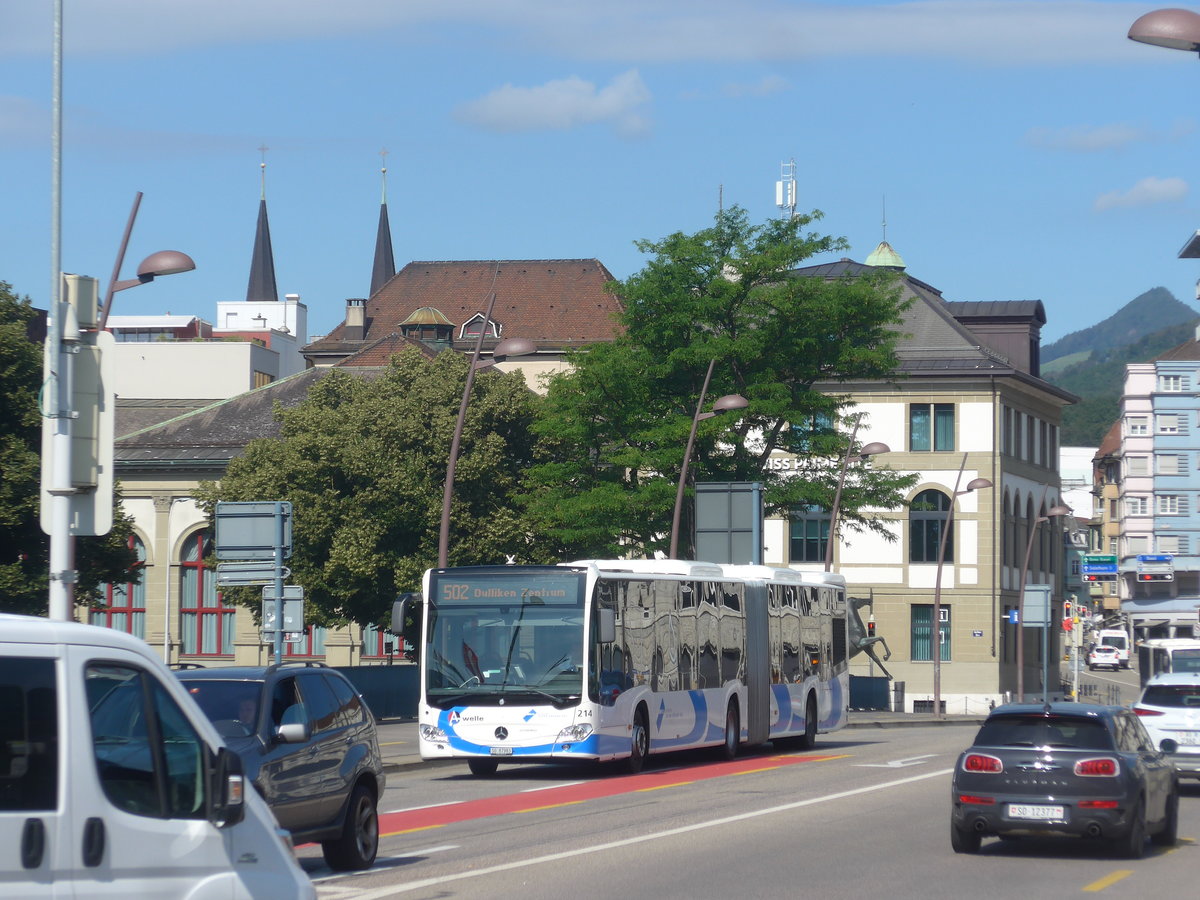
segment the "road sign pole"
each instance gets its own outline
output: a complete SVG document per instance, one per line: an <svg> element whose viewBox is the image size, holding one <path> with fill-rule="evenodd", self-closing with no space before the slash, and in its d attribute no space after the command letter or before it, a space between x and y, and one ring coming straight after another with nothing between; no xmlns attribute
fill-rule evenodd
<svg viewBox="0 0 1200 900"><path fill-rule="evenodd" d="M284 586L283 557L285 544L283 503L275 502L275 536L274 559L275 564L274 581L275 612L274 653L274 665L281 665L282 661L284 637L284 622L283 618L284 596Z"/></svg>

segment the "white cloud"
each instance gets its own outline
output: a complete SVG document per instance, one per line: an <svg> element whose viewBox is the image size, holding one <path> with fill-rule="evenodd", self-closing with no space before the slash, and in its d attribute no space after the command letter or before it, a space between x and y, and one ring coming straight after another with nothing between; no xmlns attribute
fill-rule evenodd
<svg viewBox="0 0 1200 900"><path fill-rule="evenodd" d="M1079 126L1054 129L1048 128L1035 128L1026 133L1025 141L1035 148L1044 149L1089 152L1123 148L1136 143L1158 143L1175 141L1195 131L1194 120L1180 119L1168 131L1159 131L1125 123L1115 123L1092 127Z"/></svg>
<svg viewBox="0 0 1200 900"><path fill-rule="evenodd" d="M763 77L760 81L753 83L732 83L725 86L722 91L723 95L728 97L765 96L789 90L791 86L787 80L779 76L772 75Z"/></svg>
<svg viewBox="0 0 1200 900"><path fill-rule="evenodd" d="M1163 64L1174 55L1125 40L1127 26L1147 9L1144 3L1073 0L885 0L876 3L800 2L793 0L657 0L608 0L602 3L566 3L556 0L252 0L79 0L66 5L64 31L67 53L121 56L160 54L195 47L365 36L401 43L418 40L439 27L463 41L462 24L471 25L470 31L546 54L637 64L673 61L743 61L854 58L951 59L1002 66L1119 60ZM5 27L0 33L0 55L50 53L50 4L22 4L5 0Z"/></svg>
<svg viewBox="0 0 1200 900"><path fill-rule="evenodd" d="M1113 209L1143 207L1180 201L1188 194L1188 184L1181 178L1176 177L1160 178L1151 176L1142 179L1126 191L1111 191L1099 196L1094 203L1094 210L1098 212Z"/></svg>
<svg viewBox="0 0 1200 900"><path fill-rule="evenodd" d="M457 118L485 130L497 132L519 132L565 130L588 124L607 123L623 136L634 137L646 133L650 124L641 109L652 97L636 70L630 70L615 77L609 85L599 88L593 83L574 76L532 87L521 87L507 84L476 100L461 105L455 112Z"/></svg>

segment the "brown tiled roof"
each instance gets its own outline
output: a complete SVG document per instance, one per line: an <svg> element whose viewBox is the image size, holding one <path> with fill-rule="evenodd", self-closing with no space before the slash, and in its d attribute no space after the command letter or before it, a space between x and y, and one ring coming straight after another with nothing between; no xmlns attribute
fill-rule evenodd
<svg viewBox="0 0 1200 900"><path fill-rule="evenodd" d="M414 346L429 358L437 356L435 351L419 340L407 338L397 333L392 333L367 344L357 351L334 364L340 367L379 367L388 365L392 356Z"/></svg>
<svg viewBox="0 0 1200 900"><path fill-rule="evenodd" d="M401 331L399 326L423 306L438 310L456 325L456 329L485 312L491 290L497 293L492 318L500 325L502 337L524 337L546 347L580 346L612 340L620 329L614 318L622 307L617 297L603 288L615 278L597 259L543 259L539 260L462 261L411 261L367 301L365 330L362 341L347 341L344 321L321 340L308 345L305 350L320 353L352 352L379 338Z"/></svg>

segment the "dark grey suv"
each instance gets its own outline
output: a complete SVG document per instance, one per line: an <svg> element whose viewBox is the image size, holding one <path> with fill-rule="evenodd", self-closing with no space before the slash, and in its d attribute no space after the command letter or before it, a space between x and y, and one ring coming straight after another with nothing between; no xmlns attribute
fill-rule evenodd
<svg viewBox="0 0 1200 900"><path fill-rule="evenodd" d="M360 695L340 672L316 663L285 664L281 666L180 669L175 673L244 765L245 774L268 803L282 827L290 831L296 843L320 841L326 862L335 870L357 870L371 867L378 849L377 803L385 782L374 719Z"/></svg>

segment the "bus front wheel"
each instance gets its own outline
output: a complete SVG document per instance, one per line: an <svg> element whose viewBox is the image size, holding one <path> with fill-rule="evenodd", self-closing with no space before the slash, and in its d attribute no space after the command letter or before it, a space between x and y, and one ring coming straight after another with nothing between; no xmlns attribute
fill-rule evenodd
<svg viewBox="0 0 1200 900"><path fill-rule="evenodd" d="M480 777L489 777L495 775L498 769L498 761L493 758L469 758L468 763L469 769L473 775Z"/></svg>
<svg viewBox="0 0 1200 900"><path fill-rule="evenodd" d="M626 769L629 774L636 774L642 771L649 748L649 737L647 713L644 707L639 706L634 717L631 733L631 751L626 763Z"/></svg>

